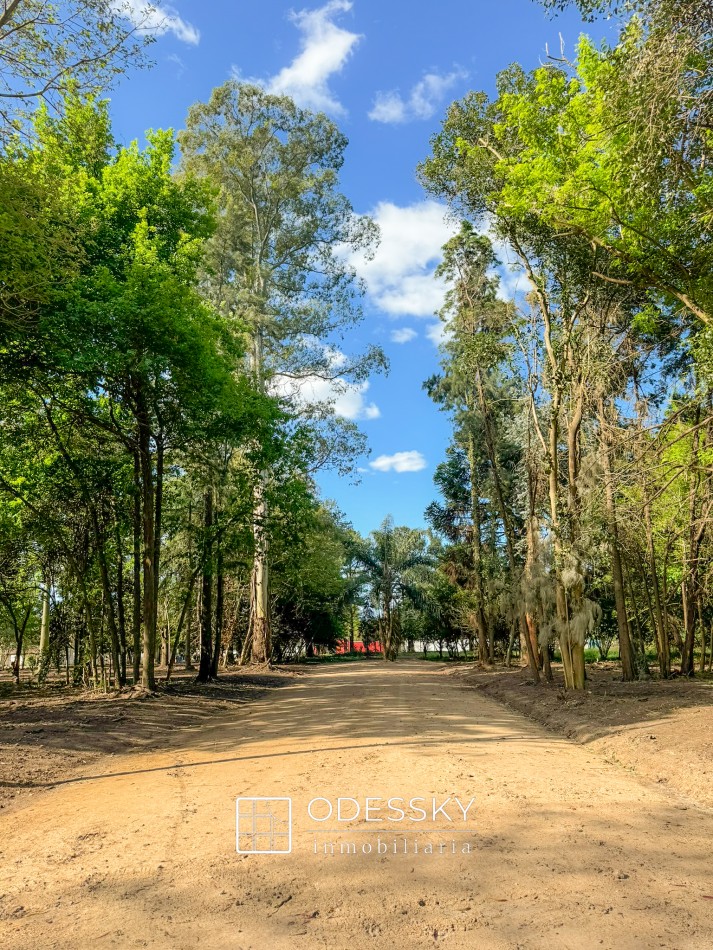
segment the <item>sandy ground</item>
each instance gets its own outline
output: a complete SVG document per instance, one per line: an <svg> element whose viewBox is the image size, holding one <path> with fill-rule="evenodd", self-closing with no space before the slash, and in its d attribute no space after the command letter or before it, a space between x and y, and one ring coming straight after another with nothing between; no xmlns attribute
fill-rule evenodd
<svg viewBox="0 0 713 950"><path fill-rule="evenodd" d="M195 683L195 673L178 672L170 685L159 679L159 693L150 694L140 689L104 694L89 690L67 689L55 682L46 686L16 689L7 677L0 684L0 810L16 805L52 786L54 782L113 767L109 758L131 753L182 748L187 736L219 721L233 722L240 714L241 708L266 692L287 684L299 673L286 670L262 671L256 668L222 675L217 682L199 686Z"/></svg>
<svg viewBox="0 0 713 950"><path fill-rule="evenodd" d="M566 692L563 688L561 670L555 669L555 682L534 687L526 669L493 668L479 671L472 664L451 666L449 674L546 726L550 730L586 745L588 749L654 783L665 785L682 799L713 809L713 681L709 678L657 680L622 682L619 665L615 663L589 665L585 693Z"/></svg>
<svg viewBox="0 0 713 950"><path fill-rule="evenodd" d="M374 662L317 667L251 703L223 703L200 717L156 725L154 746L75 763L76 774L12 800L0 814L0 943L6 950L95 947L238 950L320 948L548 948L682 948L713 947L713 888L710 853L713 813L681 799L670 788L643 780L578 743L555 735L431 664L404 661L389 666ZM397 838L420 843L420 852L375 854L378 837L391 843L395 834L378 834L359 821L334 833L309 818L306 804L315 797L368 797L476 798L466 827L429 818L429 832L399 831ZM237 796L292 797L292 853L238 855L235 848L235 800ZM69 732L66 741L81 752L83 739ZM338 854L339 846L354 842L358 853ZM332 843L338 853L322 853Z"/></svg>

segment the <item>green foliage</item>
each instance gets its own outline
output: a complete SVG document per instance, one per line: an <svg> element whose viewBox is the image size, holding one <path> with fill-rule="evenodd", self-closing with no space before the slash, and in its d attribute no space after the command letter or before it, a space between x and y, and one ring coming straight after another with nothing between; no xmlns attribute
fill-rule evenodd
<svg viewBox="0 0 713 950"><path fill-rule="evenodd" d="M310 374L329 368L359 379L375 361L369 356L346 367L304 334L343 328L353 319L351 274L322 241L355 240L372 233L368 221L354 227L349 206L334 188L344 139L330 122L297 111L289 100L278 100L276 112L290 116L292 139L284 146L281 128L270 127L276 162L284 169L280 201L293 203L275 233L269 265L276 273L256 306L229 312L214 295L212 259L225 222L225 183L200 168L175 173L176 145L172 131L148 131L146 147L119 145L113 140L106 103L71 93L58 116L40 108L31 141L16 144L0 163L0 172L12 186L4 197L0 239L9 253L0 284L2 297L0 492L4 634L36 639L40 584L51 578L50 654L75 653L75 681L121 685L133 676L153 688L155 653L170 667L184 648L189 663L198 638L193 619L199 602L200 630L213 676L223 660L238 659L247 637L250 576L256 546L255 485L266 468L273 475L264 488L278 654L335 645L356 589L345 573L349 536L338 516L317 502L311 471L330 461L347 471L362 439L353 425L340 425L326 406L307 411L266 385L279 368ZM231 271L237 294L255 274L240 235ZM263 374L255 373L248 356L257 321L271 359ZM293 224L311 206L314 230L292 234ZM313 257L297 245L313 240ZM281 272L290 241L292 264ZM23 627L25 588L30 609Z"/></svg>
<svg viewBox="0 0 713 950"><path fill-rule="evenodd" d="M395 526L392 518L387 517L378 530L373 531L368 539L355 547L354 555L363 572L363 582L369 591L370 603L375 612L376 626L384 660L395 659L407 633L403 628L404 615L408 621L404 609L409 605L421 611L438 610L438 605L430 596L435 559L432 540L425 532L403 526Z"/></svg>
<svg viewBox="0 0 713 950"><path fill-rule="evenodd" d="M361 359L346 360L334 350L332 339L360 320L360 288L344 252L368 249L375 239L375 226L369 218L356 216L348 200L338 189L338 176L347 142L344 136L326 116L299 110L289 98L270 95L255 86L232 81L214 90L208 102L190 108L185 129L179 135L184 173L208 180L216 190L220 212L216 234L207 247L204 280L208 298L229 323L241 321L247 330L254 371L263 383L276 377L278 391L288 397L290 380L320 378L360 380L385 363L382 352L374 347Z"/></svg>
<svg viewBox="0 0 713 950"><path fill-rule="evenodd" d="M123 2L109 3L103 0L7 0L0 11L0 135L21 127L29 112L41 102L61 108L64 95L70 92L92 93L105 86L132 65L145 65L145 47L152 41L149 8L144 18L148 31L142 34L129 22L128 7Z"/></svg>
<svg viewBox="0 0 713 950"><path fill-rule="evenodd" d="M624 26L617 46L596 48L586 36L579 39L575 64L551 63L527 73L517 64L498 75L498 98L491 102L480 92L452 105L442 133L434 140L434 156L422 166L422 174L439 191L449 191L478 215L494 215L504 232L516 225L530 230L549 229L562 236L578 235L601 252L604 265L591 267L597 278L635 287L680 312L709 324L713 310L712 260L706 225L711 215L711 173L706 157L711 146L704 116L692 104L708 109L707 81L711 52L710 42L679 28L676 47L668 48L661 32L645 30L636 18Z"/></svg>
<svg viewBox="0 0 713 950"><path fill-rule="evenodd" d="M444 564L463 596L470 596L475 629L494 637L520 614L519 636L540 634L533 646L546 670L548 642L558 638L568 686L584 687L584 643L595 635L603 645L617 633L625 679L647 674L647 646L654 641L662 675L669 675L671 658L680 654L682 671L691 674L696 637L701 645L700 665L710 663L710 573L707 569L711 504L710 326L713 303L711 244L710 99L711 40L709 7L678 0L576 4L587 16L610 10L624 16L616 44L597 46L582 36L572 64L561 57L529 72L516 63L498 75L496 97L475 91L452 105L419 173L427 188L467 219L461 233L446 245L441 273L450 285L443 316L450 328L441 375L426 382L429 393L453 418L454 444L435 477L444 501L429 506L430 521L448 542ZM496 262L482 233L486 231L520 262L530 290L508 304L497 299Z"/></svg>

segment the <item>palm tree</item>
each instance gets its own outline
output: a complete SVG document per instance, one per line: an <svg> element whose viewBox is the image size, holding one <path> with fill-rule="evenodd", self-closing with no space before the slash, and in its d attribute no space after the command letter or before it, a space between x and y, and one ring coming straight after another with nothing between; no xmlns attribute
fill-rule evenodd
<svg viewBox="0 0 713 950"><path fill-rule="evenodd" d="M423 600L423 593L418 581L425 571L433 567L433 559L428 549L428 540L425 532L405 527L395 527L390 515L384 521L378 530L372 532L368 540L358 552L357 556L364 569L364 574L377 611L379 636L384 660L394 660L398 653L401 638L400 609L406 599L420 607Z"/></svg>

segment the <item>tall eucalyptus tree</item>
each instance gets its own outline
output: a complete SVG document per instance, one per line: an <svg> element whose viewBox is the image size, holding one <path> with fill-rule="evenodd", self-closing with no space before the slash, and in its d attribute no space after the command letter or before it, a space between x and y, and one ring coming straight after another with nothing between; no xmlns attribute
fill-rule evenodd
<svg viewBox="0 0 713 950"><path fill-rule="evenodd" d="M323 405L314 412L314 385L329 381L333 395L348 381L359 382L384 359L376 348L352 361L335 347L344 332L360 318L360 287L348 259L348 253L369 248L376 235L372 221L355 215L347 198L339 191L338 175L348 141L326 116L300 110L289 98L270 95L256 86L231 81L214 90L208 102L194 105L189 111L185 130L179 134L185 171L208 178L218 190L218 228L209 246L204 282L205 294L231 328L242 335L247 330L250 372L257 389L281 395L304 417L323 420L330 415ZM271 656L269 551L270 535L269 488L272 471L255 472L253 525L254 553L251 588L250 632L254 662L268 662Z"/></svg>

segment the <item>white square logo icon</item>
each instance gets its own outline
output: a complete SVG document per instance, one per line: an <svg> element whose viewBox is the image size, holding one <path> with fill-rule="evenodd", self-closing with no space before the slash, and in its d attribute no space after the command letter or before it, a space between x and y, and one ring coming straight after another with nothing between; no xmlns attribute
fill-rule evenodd
<svg viewBox="0 0 713 950"><path fill-rule="evenodd" d="M291 832L291 799L286 797L238 797L236 801L236 851L241 854L290 854L292 849Z"/></svg>

